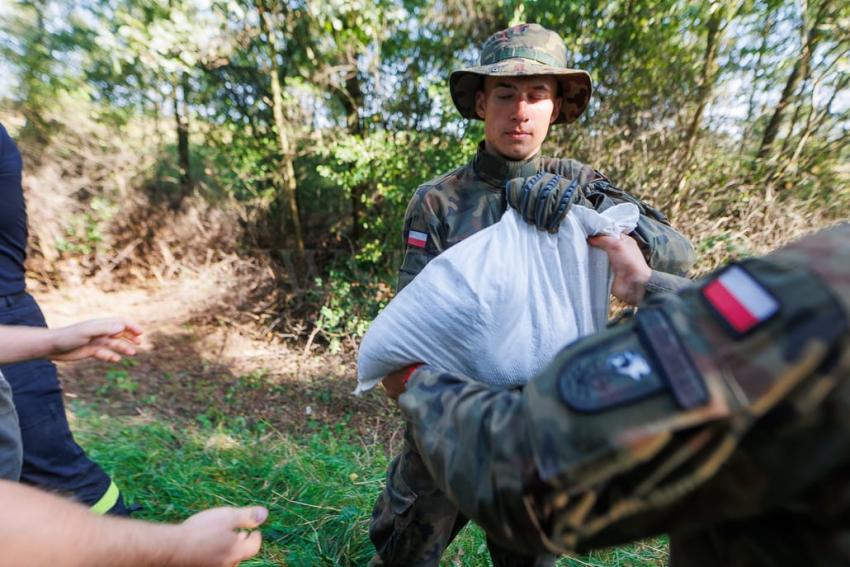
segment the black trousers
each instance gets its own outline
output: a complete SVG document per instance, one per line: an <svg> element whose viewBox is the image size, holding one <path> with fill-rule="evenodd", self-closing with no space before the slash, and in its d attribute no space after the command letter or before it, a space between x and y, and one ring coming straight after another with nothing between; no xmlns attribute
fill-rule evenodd
<svg viewBox="0 0 850 567"><path fill-rule="evenodd" d="M23 454L21 482L69 496L97 512L123 516L129 514L117 487L103 470L89 458L73 438L66 417L62 392L55 365L47 360L42 359L0 366L12 390L14 403L20 423ZM35 300L27 293L15 296L0 298L0 325L46 327L45 319Z"/></svg>

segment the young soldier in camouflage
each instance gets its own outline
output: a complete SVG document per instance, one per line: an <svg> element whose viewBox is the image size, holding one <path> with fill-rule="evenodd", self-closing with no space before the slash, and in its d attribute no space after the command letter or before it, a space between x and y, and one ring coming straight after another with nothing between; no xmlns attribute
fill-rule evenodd
<svg viewBox="0 0 850 567"><path fill-rule="evenodd" d="M524 390L496 390L470 379L423 366L413 373L399 401L415 447L437 484L466 516L481 524L493 539L526 553L585 551L669 532L671 564L693 567L740 566L850 566L850 230L847 224L803 239L765 257L746 260L719 271L677 294L651 296L633 320L568 345Z"/></svg>
<svg viewBox="0 0 850 567"><path fill-rule="evenodd" d="M621 201L635 202L642 214L634 236L653 272L640 283L640 293L680 285L679 279L660 272L685 273L694 261L693 250L687 240L670 227L663 214L612 186L604 176L576 160L542 157L539 152L550 125L575 121L587 106L592 88L588 73L568 68L564 43L557 34L534 24L516 26L493 35L482 48L481 66L453 73L449 82L453 100L463 117L484 120L485 138L472 162L418 188L408 207L404 225L405 253L397 287L400 292L434 257L470 235L499 221L509 203L528 221L545 230L554 230L573 202L603 210ZM436 566L445 548L467 520L435 485L413 446L409 445L390 465L386 487L373 509L370 536L378 552L372 565ZM546 553L538 556L517 553L487 540L494 566L553 565L554 557ZM401 373L392 374L383 381L390 395L400 387ZM635 281L614 281L614 292L635 288Z"/></svg>

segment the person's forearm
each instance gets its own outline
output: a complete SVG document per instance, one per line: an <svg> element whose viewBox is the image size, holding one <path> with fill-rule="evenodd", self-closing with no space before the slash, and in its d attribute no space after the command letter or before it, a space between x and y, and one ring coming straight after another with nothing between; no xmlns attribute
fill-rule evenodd
<svg viewBox="0 0 850 567"><path fill-rule="evenodd" d="M436 483L464 514L478 523L502 544L529 553L544 552L546 548L525 503L524 492L531 480L525 476L534 471L534 462L520 409L521 389L495 389L458 375L442 372L425 365L414 372L407 384L407 390L398 400L420 454Z"/></svg>
<svg viewBox="0 0 850 567"><path fill-rule="evenodd" d="M0 481L0 556L6 565L49 565L53 567L123 567L161 567L169 565L179 542L178 526L162 525L94 515L82 506L56 496L10 482Z"/></svg>
<svg viewBox="0 0 850 567"><path fill-rule="evenodd" d="M46 328L15 326L0 325L0 364L8 364L25 360L43 358L54 352L56 339L55 333L51 330Z"/></svg>

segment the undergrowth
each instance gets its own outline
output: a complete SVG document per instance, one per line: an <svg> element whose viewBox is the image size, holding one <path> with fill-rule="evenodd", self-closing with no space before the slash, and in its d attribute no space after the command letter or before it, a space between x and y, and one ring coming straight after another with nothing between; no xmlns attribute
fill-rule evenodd
<svg viewBox="0 0 850 567"><path fill-rule="evenodd" d="M388 460L383 446L367 444L347 430L344 423L297 437L276 430L264 422L244 427L208 427L168 422L148 416L115 418L99 414L97 406L80 402L73 405L75 435L92 457L114 476L129 501L143 506L138 518L175 523L206 507L262 503L270 509L269 519L263 527L264 545L260 556L242 564L255 567L278 565L305 566L366 566L373 552L367 533L371 508L382 486ZM666 565L667 547L664 538L560 560L559 567L602 566L644 567ZM443 565L481 567L491 565L481 530L472 525L464 530L444 555Z"/></svg>

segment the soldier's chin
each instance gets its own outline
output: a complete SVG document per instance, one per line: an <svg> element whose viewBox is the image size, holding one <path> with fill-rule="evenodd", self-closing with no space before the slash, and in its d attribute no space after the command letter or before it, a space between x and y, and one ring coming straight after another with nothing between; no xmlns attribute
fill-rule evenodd
<svg viewBox="0 0 850 567"><path fill-rule="evenodd" d="M532 145L526 141L519 141L513 142L513 141L506 144L501 148L499 148L501 154L506 158L513 161L521 161L530 157L533 153Z"/></svg>

